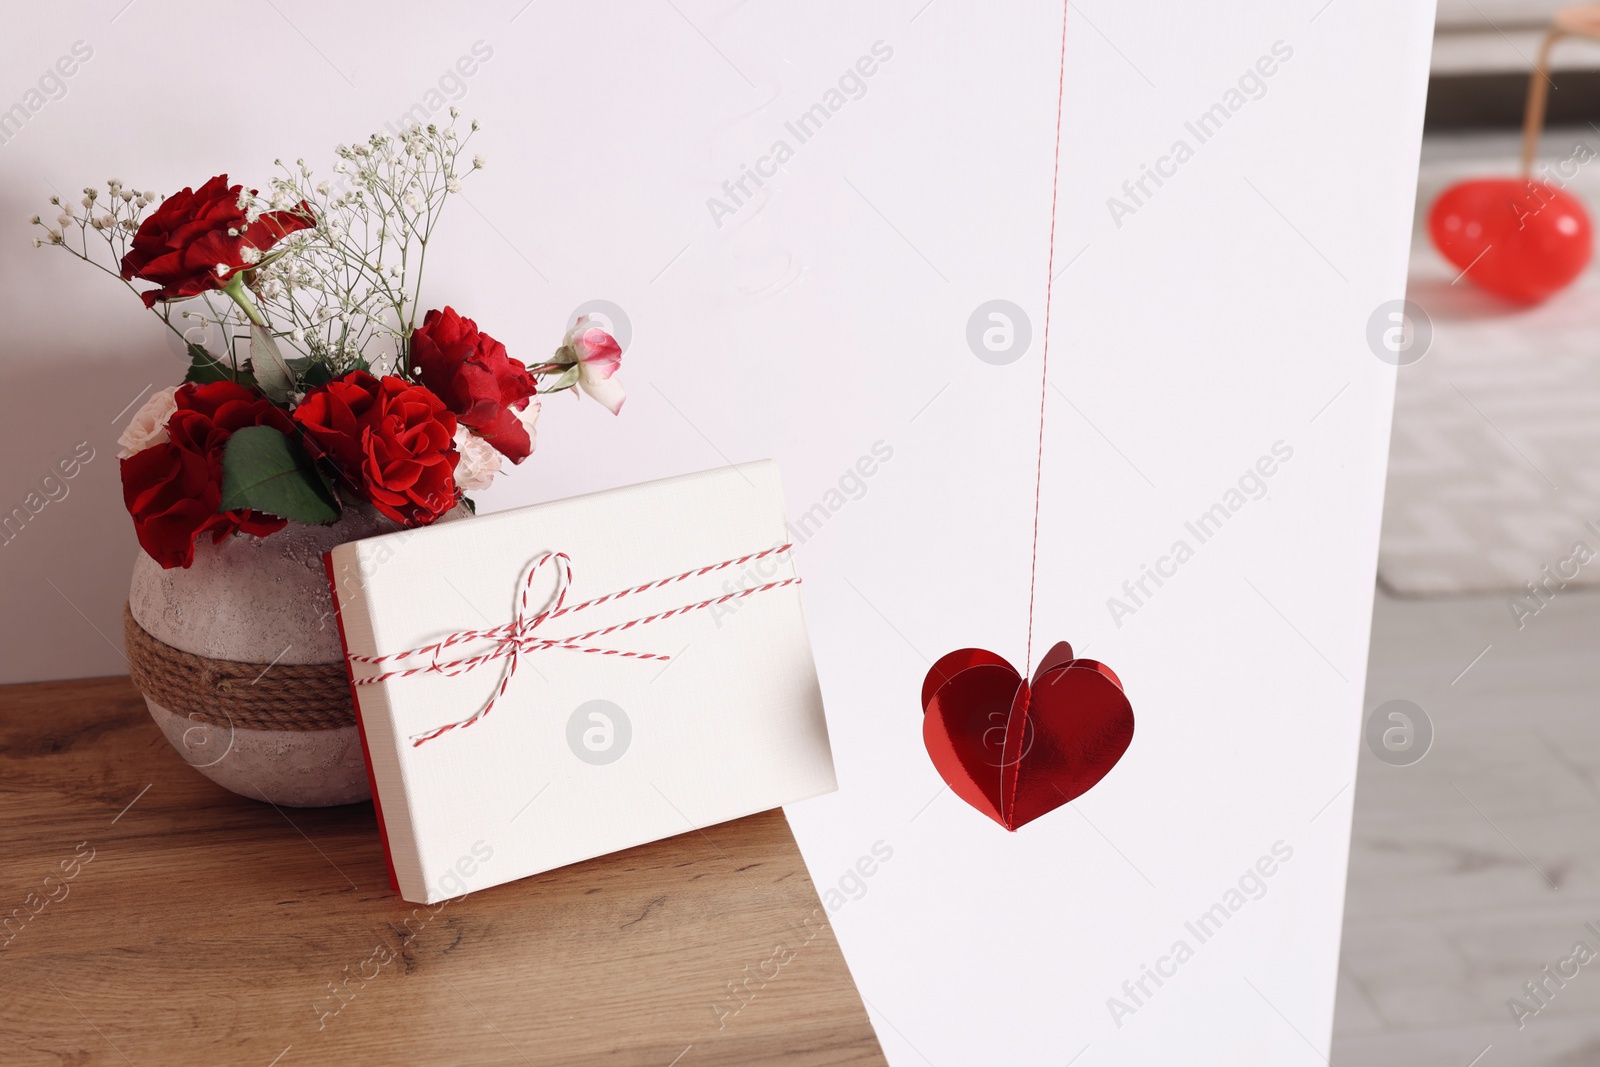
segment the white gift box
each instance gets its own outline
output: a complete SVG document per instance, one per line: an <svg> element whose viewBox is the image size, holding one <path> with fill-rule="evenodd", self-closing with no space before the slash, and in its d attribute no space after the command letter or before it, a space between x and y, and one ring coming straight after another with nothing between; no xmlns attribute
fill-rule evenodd
<svg viewBox="0 0 1600 1067"><path fill-rule="evenodd" d="M346 543L326 556L392 880L405 900L428 903L832 791L837 786L775 463L765 460Z"/></svg>

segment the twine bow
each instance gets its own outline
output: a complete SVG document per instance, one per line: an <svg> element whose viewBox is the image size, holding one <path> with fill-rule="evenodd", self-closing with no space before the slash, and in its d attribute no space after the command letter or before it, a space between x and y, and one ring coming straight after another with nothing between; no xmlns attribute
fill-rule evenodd
<svg viewBox="0 0 1600 1067"><path fill-rule="evenodd" d="M540 637L536 632L546 621L615 600L782 553L792 548L792 542L598 597L568 607L564 605L574 576L571 560L564 552L544 552L532 560L526 571L515 617L505 625L487 629L458 631L428 645L379 656L348 655L350 663L383 666L428 656L429 662L353 679L356 686L371 685L420 674L461 675L498 660L505 660L501 681L485 705L469 717L411 737L413 748L455 729L469 727L487 715L505 693L524 654L553 649L642 660L670 661L670 655L593 646L585 642L654 622L800 582L798 577L775 581L567 637ZM547 563L556 567L556 590L547 608L531 616L529 600L536 577ZM470 654L446 661L441 659L447 650L458 647Z"/></svg>

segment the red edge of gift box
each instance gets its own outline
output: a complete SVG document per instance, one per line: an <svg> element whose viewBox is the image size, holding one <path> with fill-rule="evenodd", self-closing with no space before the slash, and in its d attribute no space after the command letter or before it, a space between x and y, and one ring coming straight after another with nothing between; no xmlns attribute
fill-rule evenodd
<svg viewBox="0 0 1600 1067"><path fill-rule="evenodd" d="M357 722L371 795L391 887L398 894L400 890L375 778L370 748L365 730L353 673L349 658L349 650L334 572L331 552L324 552L323 560L334 608L341 648L345 657L344 663L350 686L352 703Z"/></svg>

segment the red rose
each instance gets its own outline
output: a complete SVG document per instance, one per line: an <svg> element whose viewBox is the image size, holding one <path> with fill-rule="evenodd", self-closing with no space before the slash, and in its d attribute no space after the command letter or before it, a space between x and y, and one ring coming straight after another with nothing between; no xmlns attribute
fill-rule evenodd
<svg viewBox="0 0 1600 1067"><path fill-rule="evenodd" d="M533 451L529 433L515 412L523 410L536 392L536 381L521 361L509 356L502 344L479 330L473 320L462 317L447 305L442 311L431 310L411 336L410 361L420 381L435 393L464 424L515 463L519 463Z"/></svg>
<svg viewBox="0 0 1600 1067"><path fill-rule="evenodd" d="M295 410L294 418L302 427L312 454L329 459L344 479L361 491L381 513L407 526L427 525L458 502L453 472L460 457L453 444L457 419L430 390L392 375L379 379L358 369L309 393Z"/></svg>
<svg viewBox="0 0 1600 1067"><path fill-rule="evenodd" d="M146 308L158 301L181 299L223 287L234 274L249 267L286 235L315 224L310 206L303 201L295 209L264 213L251 223L239 202L242 185L227 186L227 175L215 176L196 191L186 188L164 200L153 214L141 224L120 267L124 280L140 279L157 283L160 288L140 293Z"/></svg>
<svg viewBox="0 0 1600 1067"><path fill-rule="evenodd" d="M196 541L203 533L211 532L213 544L238 531L264 537L286 526L284 519L252 510L220 511L223 447L237 428L265 424L291 435L295 428L285 413L244 386L226 381L203 384L184 384L175 394L176 409L167 422L168 440L141 450L120 462L125 505L132 516L140 547L165 568L191 566Z"/></svg>

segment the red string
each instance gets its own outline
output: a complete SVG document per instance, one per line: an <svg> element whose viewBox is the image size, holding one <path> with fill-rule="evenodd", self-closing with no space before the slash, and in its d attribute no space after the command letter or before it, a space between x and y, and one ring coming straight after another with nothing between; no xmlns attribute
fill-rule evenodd
<svg viewBox="0 0 1600 1067"><path fill-rule="evenodd" d="M535 631L545 621L628 596L652 590L790 550L794 545L790 543L710 565L568 606L564 605L572 577L572 563L564 552L544 552L526 569L516 617L509 624L485 630L464 630L422 647L379 656L347 655L349 662L376 665L429 656L429 662L353 679L354 686L374 685L425 673L455 677L497 660L506 659L499 686L485 704L469 717L411 737L416 747L454 730L471 726L489 713L508 688L523 654L554 649L643 660L670 661L669 655L585 646L579 643L801 582L799 577L777 580L572 636L555 638L538 637ZM556 590L549 608L530 616L529 596L539 572L547 562L556 567ZM492 641L490 650L446 662L439 660L446 648Z"/></svg>
<svg viewBox="0 0 1600 1067"><path fill-rule="evenodd" d="M1047 287L1041 365L1041 389L1031 561L1026 652L1024 662L1025 669L1031 671L1031 646L1033 634L1037 573L1038 545L1042 488L1042 465L1044 454L1045 409L1048 386L1047 370L1048 366L1049 337L1054 275L1053 264L1054 259L1064 85L1066 46L1067 17L1070 0L1063 3L1063 13L1052 185L1049 238Z"/></svg>

